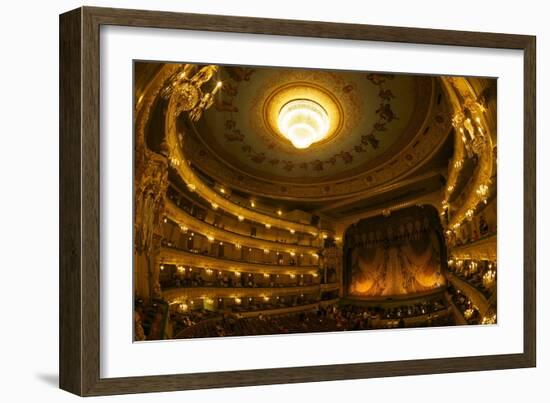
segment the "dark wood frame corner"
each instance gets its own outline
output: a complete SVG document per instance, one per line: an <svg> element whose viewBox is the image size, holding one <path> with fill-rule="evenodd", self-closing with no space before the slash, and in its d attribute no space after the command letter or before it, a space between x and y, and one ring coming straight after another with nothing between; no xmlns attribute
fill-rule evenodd
<svg viewBox="0 0 550 403"><path fill-rule="evenodd" d="M536 365L536 204L535 82L536 41L534 36L361 25L161 12L83 7L60 15L60 302L60 388L82 396L301 382L319 381L531 367ZM335 365L121 378L100 378L99 255L100 236L99 225L99 157L99 37L101 25L113 25L328 38L515 49L524 50L524 325L524 352L516 354Z"/></svg>

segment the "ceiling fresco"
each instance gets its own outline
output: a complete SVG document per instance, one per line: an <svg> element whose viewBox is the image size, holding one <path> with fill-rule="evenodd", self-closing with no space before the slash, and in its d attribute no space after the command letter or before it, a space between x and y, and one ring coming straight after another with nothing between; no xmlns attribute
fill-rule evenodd
<svg viewBox="0 0 550 403"><path fill-rule="evenodd" d="M222 90L216 95L216 103L194 127L195 135L202 144L201 153L222 161L227 168L239 174L270 182L298 184L324 183L358 175L376 167L396 155L418 133L430 112L434 95L434 80L430 77L359 72L325 71L301 69L222 67L217 78L223 82ZM326 109L331 120L330 132L327 138L304 149L297 149L279 133L275 122L277 113L287 100L301 97L318 100ZM201 168L201 158L193 161Z"/></svg>

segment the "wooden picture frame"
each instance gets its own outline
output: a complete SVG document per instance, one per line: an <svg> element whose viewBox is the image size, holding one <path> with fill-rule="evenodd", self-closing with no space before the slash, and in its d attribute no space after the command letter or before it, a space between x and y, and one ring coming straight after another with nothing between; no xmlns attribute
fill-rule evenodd
<svg viewBox="0 0 550 403"><path fill-rule="evenodd" d="M536 48L534 36L349 24L162 12L83 7L60 15L60 318L60 388L79 395L85 396L289 383L397 376L532 367L536 366L536 289L535 285L536 263L536 150L535 146L536 80L535 72ZM524 316L523 353L496 355L316 366L117 378L100 378L100 368L99 261L100 229L99 115L100 29L101 25L111 25L309 37L493 48L524 50L524 257L523 280Z"/></svg>

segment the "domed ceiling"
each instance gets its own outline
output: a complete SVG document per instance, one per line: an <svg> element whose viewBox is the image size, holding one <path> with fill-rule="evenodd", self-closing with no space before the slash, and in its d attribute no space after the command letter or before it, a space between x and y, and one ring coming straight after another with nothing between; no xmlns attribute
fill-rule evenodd
<svg viewBox="0 0 550 403"><path fill-rule="evenodd" d="M218 79L224 83L222 89L216 96L216 102L196 124L191 124L191 136L186 142L186 153L196 166L215 179L249 192L277 197L334 196L373 186L405 173L444 139L441 133L449 132L448 119L443 119L446 109L438 94L439 86L433 78L424 76L277 68L220 67ZM280 131L277 122L278 113L290 100L311 99L321 105L328 115L330 122L326 138L303 149L296 148ZM432 124L430 136L419 137L423 131Z"/></svg>

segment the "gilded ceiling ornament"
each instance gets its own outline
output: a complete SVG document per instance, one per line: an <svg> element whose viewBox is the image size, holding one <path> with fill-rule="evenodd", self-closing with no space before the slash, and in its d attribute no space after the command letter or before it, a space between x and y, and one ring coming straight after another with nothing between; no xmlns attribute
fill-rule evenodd
<svg viewBox="0 0 550 403"><path fill-rule="evenodd" d="M254 71L235 70L235 68L228 68L228 73L232 81L225 84L229 91L224 91L224 95L215 105L216 111L230 115L226 118L224 137L228 142L239 142L243 144L241 149L253 163L260 164L267 162L272 166L279 166L283 171L291 172L296 169L306 171L310 169L319 172L324 171L326 163L332 166L340 162L349 165L354 159L354 155L366 152L368 148L378 149L380 145L379 134L388 131L388 124L399 118L391 103L397 97L390 88L385 87L386 83L395 79L393 74L367 74L365 78L378 88L377 95L379 99L375 112L377 119L369 130L361 136L361 143L353 146L349 149L337 151L331 156L322 160L317 158L299 163L289 160L269 158L265 151L256 150L255 146L247 141L247 135L238 126L234 114L239 113L239 108L233 104L240 92L240 84L244 81L249 81ZM323 107L327 107L327 111L330 121L330 127L325 141L329 141L333 136L337 136L342 128L344 112L336 96L323 87L304 81L294 81L290 84L281 86L272 93L264 103L264 116L265 126L275 134L273 140L279 137L284 137L277 126L277 120L284 105L297 97L302 98L313 99ZM342 91L353 98L356 86L351 84L342 84ZM268 147L274 149L280 146L273 141ZM306 78L308 73L295 72L294 74L303 74Z"/></svg>
<svg viewBox="0 0 550 403"><path fill-rule="evenodd" d="M376 172L371 168L363 168L363 172L370 177L372 181L366 181L365 176L356 174L343 178L337 183L331 183L328 191L312 182L309 187L288 175L289 182L285 183L285 192L278 182L271 183L269 177L265 181L260 177L254 178L241 172L226 168L215 156L211 149L197 142L196 133L192 135L193 142L186 136L184 153L191 159L200 163L200 168L237 188L269 194L284 194L288 197L330 197L348 192L354 192L383 183L416 167L426 153L431 153L438 142L444 138L449 123L448 119L442 125L431 116L422 124L422 128L430 129L429 135L421 137L422 129L416 128L414 132L418 135L419 142L411 140L411 144L415 144L414 150L409 147L398 149L391 160L385 160L377 166ZM270 149L256 149L253 144L246 144L247 136L240 129L236 119L232 118L223 120L221 125L225 130L221 132L230 133L233 137L229 143L240 144L239 148L255 164L276 167L282 171L282 176L287 172L292 173L296 172L313 173L331 172L333 166L346 165L353 167L354 161L360 161L368 150L384 146L380 141L399 117L392 106L389 111L384 104L386 100L392 101L399 98L379 88L376 92L376 101L372 107L372 113L378 109L377 117L382 116L392 121L390 125L386 121L372 124L378 135L363 134L358 143L348 148L334 151L332 156L320 158L315 154L310 160L302 161L280 158L280 154L275 155L270 153ZM223 98L217 96L211 110L222 108L224 115L229 115L228 110L238 110L238 106L230 104L228 94L240 91L239 85L232 80L224 79ZM355 87L342 80L342 91L347 94L357 96ZM446 112L446 102L433 104L439 115ZM405 157L413 152L419 155L418 162ZM376 77L374 81L389 84L391 79L386 78L380 80ZM251 81L254 74L249 72L248 76ZM243 112L233 112L237 117ZM433 99L431 95L427 97L423 99ZM399 96L399 90L394 92ZM228 160L230 169L232 163ZM408 117L401 120L407 121Z"/></svg>
<svg viewBox="0 0 550 403"><path fill-rule="evenodd" d="M193 65L183 65L169 80L167 84L160 94L162 98L167 99L172 98L175 103L175 112L178 116L184 112L189 112L189 118L193 121L198 121L204 112L214 104L214 96L223 84L219 81L210 92L205 91L202 87L211 80L213 76L218 70L218 66L212 65L205 66L199 69Z"/></svg>
<svg viewBox="0 0 550 403"><path fill-rule="evenodd" d="M485 113L486 109L485 105L477 98L470 96L471 97L467 97L464 101L464 107L469 110L475 115L479 115Z"/></svg>
<svg viewBox="0 0 550 403"><path fill-rule="evenodd" d="M397 153L394 157L377 166L376 171L366 170L357 178L349 177L336 183L330 183L330 189L327 193L324 188L314 183L308 184L298 183L284 186L285 192L281 190L280 183L252 177L229 169L214 155L206 149L196 133L187 137L185 144L185 153L192 159L201 163L201 169L222 181L243 190L274 195L284 195L288 197L328 197L360 191L379 185L400 175L411 172L421 166L420 162L443 142L449 133L450 118L439 124L436 120L436 116L448 115L448 105L443 102L435 105L429 119L424 122L422 127L417 129L415 137L411 139L409 144ZM265 159L270 164L276 164L291 171L297 169L295 162L269 158ZM314 160L314 164L304 164L300 169L313 171L320 163ZM334 161L324 162L324 166L336 164L336 157L332 157ZM429 135L426 135L426 128L430 128ZM406 157L411 155L415 158Z"/></svg>
<svg viewBox="0 0 550 403"><path fill-rule="evenodd" d="M456 112L452 119L452 123L454 128L458 130L462 125L465 119L465 116L463 112L461 111L457 112Z"/></svg>

